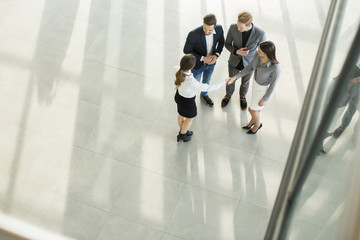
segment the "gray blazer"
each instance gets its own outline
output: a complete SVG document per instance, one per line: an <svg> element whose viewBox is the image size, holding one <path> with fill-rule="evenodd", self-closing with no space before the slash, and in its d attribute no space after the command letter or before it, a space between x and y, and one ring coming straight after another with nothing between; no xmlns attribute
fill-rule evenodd
<svg viewBox="0 0 360 240"><path fill-rule="evenodd" d="M228 51L230 51L229 63L234 67L237 67L240 62L240 60L242 56L234 54L235 51L240 48L245 47L250 50L248 55L244 57L243 58L243 64L245 68L249 63L250 63L256 52L257 47L260 42L265 41L265 32L262 30L253 25L253 28L248 40L246 46L242 46L242 33L238 31L237 26L237 24L232 24L229 29L227 35L225 42L225 46Z"/></svg>

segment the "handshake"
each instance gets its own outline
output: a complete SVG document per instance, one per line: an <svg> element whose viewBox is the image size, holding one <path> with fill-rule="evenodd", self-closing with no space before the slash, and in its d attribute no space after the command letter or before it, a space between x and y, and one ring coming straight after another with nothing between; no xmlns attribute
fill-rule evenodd
<svg viewBox="0 0 360 240"><path fill-rule="evenodd" d="M231 84L236 81L236 76L232 77L230 79L230 77L225 79L226 83L226 87L227 86Z"/></svg>

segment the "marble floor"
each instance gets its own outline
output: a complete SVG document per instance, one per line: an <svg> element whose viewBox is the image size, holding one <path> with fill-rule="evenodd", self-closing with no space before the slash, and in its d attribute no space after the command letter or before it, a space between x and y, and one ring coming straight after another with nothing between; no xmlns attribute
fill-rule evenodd
<svg viewBox="0 0 360 240"><path fill-rule="evenodd" d="M272 210L312 69L329 6L329 1L245 0L64 0L0 0L0 212L50 231L76 239L138 239L161 240L200 239L262 239ZM238 13L245 10L252 13L255 25L265 30L268 39L276 43L281 75L276 90L261 115L263 127L255 136L248 136L240 127L248 121L249 113L241 111L238 96L234 95L227 107L222 109L220 103L225 93L225 88L209 93L216 105L211 109L197 98L198 114L193 123L194 136L189 143L175 142L178 131L176 106L174 102L173 67L179 64L185 39L189 31L202 24L202 17L209 12L215 13L226 33L231 24L236 22ZM225 48L216 66L212 83L226 79L228 52Z"/></svg>

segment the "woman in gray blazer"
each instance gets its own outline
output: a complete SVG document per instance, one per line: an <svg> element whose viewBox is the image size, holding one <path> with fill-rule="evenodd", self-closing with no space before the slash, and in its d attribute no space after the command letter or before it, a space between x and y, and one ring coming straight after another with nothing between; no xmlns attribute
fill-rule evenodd
<svg viewBox="0 0 360 240"><path fill-rule="evenodd" d="M251 115L251 119L247 125L242 128L247 129L249 134L256 134L258 130L262 127L262 123L260 121L260 111L265 105L272 93L278 80L280 74L280 70L279 63L276 58L275 51L275 45L270 41L266 41L259 44L257 51L257 53L253 59L248 66L235 76L231 78L231 80L238 79L247 74L254 71L254 80L252 84L252 98L248 109Z"/></svg>

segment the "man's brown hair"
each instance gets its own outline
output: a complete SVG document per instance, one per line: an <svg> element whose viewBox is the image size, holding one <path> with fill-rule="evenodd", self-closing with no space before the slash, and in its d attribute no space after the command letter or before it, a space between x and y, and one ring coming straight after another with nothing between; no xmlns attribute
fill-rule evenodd
<svg viewBox="0 0 360 240"><path fill-rule="evenodd" d="M217 20L215 15L213 14L208 14L203 18L204 24L211 26L212 25L216 26Z"/></svg>
<svg viewBox="0 0 360 240"><path fill-rule="evenodd" d="M238 22L241 23L246 24L244 25L249 26L252 22L253 19L251 14L248 12L242 12L238 14Z"/></svg>

